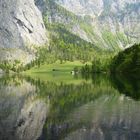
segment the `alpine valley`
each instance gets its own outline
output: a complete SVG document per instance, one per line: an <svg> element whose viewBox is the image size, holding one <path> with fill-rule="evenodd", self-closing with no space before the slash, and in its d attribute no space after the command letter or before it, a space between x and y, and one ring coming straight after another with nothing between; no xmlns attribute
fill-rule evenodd
<svg viewBox="0 0 140 140"><path fill-rule="evenodd" d="M83 0L53 0L55 1L49 0L36 0L36 4L41 11L42 11L45 21L46 22L52 23L63 24L65 27L67 29L72 33L89 42L91 42L95 45L100 48L109 49L115 49L128 47L136 42L139 42L140 36L140 30L139 32L140 26L140 1L138 0Z"/></svg>
<svg viewBox="0 0 140 140"><path fill-rule="evenodd" d="M140 0L0 0L0 140L140 140L140 47Z"/></svg>
<svg viewBox="0 0 140 140"><path fill-rule="evenodd" d="M6 60L7 61L15 64L15 60L17 60L24 65L29 63L37 58L38 48L45 48L41 46L46 46L47 50L51 48L53 54L55 49L58 51L59 57L62 55L62 51L71 52L67 54L69 55L75 54L73 52L80 46L82 47L77 51L84 55L82 51L86 50L85 45L88 49L87 48L87 52L91 52L92 48L93 54L92 52L89 59L92 60L92 57L95 56L95 52L104 50L110 51L117 52L131 46L135 43L139 43L140 37L140 0L74 0L25 0L7 0L2 0L0 3L0 59L1 63ZM76 53L73 59L83 59ZM71 50L66 49L66 46ZM65 49L61 49L64 47Z"/></svg>

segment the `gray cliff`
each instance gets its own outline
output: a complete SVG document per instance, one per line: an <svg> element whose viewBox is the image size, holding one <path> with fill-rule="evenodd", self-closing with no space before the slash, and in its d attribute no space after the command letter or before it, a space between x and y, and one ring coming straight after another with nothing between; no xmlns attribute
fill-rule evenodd
<svg viewBox="0 0 140 140"><path fill-rule="evenodd" d="M71 32L79 36L83 39L91 42L97 46L103 48L111 48L115 49L122 48L122 49L131 45L135 43L139 43L140 37L140 31L139 33L140 25L140 0L86 0L36 0L36 3L39 8L43 13L46 19L48 17L48 21L54 23L54 22L64 24L68 29L69 27Z"/></svg>
<svg viewBox="0 0 140 140"><path fill-rule="evenodd" d="M20 58L23 62L27 55L29 60L25 60L28 62L34 57L32 53L34 49L34 48L30 46L40 46L46 43L46 32L41 13L34 3L34 0L0 0L0 51L0 59L18 59Z"/></svg>

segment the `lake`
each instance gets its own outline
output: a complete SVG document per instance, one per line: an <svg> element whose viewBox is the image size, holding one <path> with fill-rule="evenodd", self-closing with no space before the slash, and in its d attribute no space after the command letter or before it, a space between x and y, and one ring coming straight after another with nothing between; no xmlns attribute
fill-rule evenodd
<svg viewBox="0 0 140 140"><path fill-rule="evenodd" d="M109 76L101 74L90 76L61 76L57 77L56 75L52 75L50 79L45 73L38 76L34 75L26 76L28 75L0 75L0 140L140 140L140 79L135 76L131 77L125 76Z"/></svg>

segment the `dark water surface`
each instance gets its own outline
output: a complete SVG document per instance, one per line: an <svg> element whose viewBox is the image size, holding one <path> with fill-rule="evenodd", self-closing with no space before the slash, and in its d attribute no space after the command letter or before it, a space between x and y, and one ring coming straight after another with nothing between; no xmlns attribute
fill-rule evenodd
<svg viewBox="0 0 140 140"><path fill-rule="evenodd" d="M14 75L10 76L6 75L1 75L0 78L0 140L140 140L140 79L137 78L137 76L133 77L117 76L95 75L91 78L87 77L84 79L76 77L72 78L71 82L66 81L44 80L37 78L18 75ZM44 75L41 77L45 77L45 73Z"/></svg>

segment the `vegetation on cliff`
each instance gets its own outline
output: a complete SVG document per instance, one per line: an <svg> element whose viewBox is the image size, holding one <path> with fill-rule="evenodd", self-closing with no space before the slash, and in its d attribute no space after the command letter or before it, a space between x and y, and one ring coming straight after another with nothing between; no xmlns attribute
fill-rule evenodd
<svg viewBox="0 0 140 140"><path fill-rule="evenodd" d="M113 58L113 59L110 66L111 72L115 72L128 73L140 73L140 44L134 44L133 46L121 52Z"/></svg>

